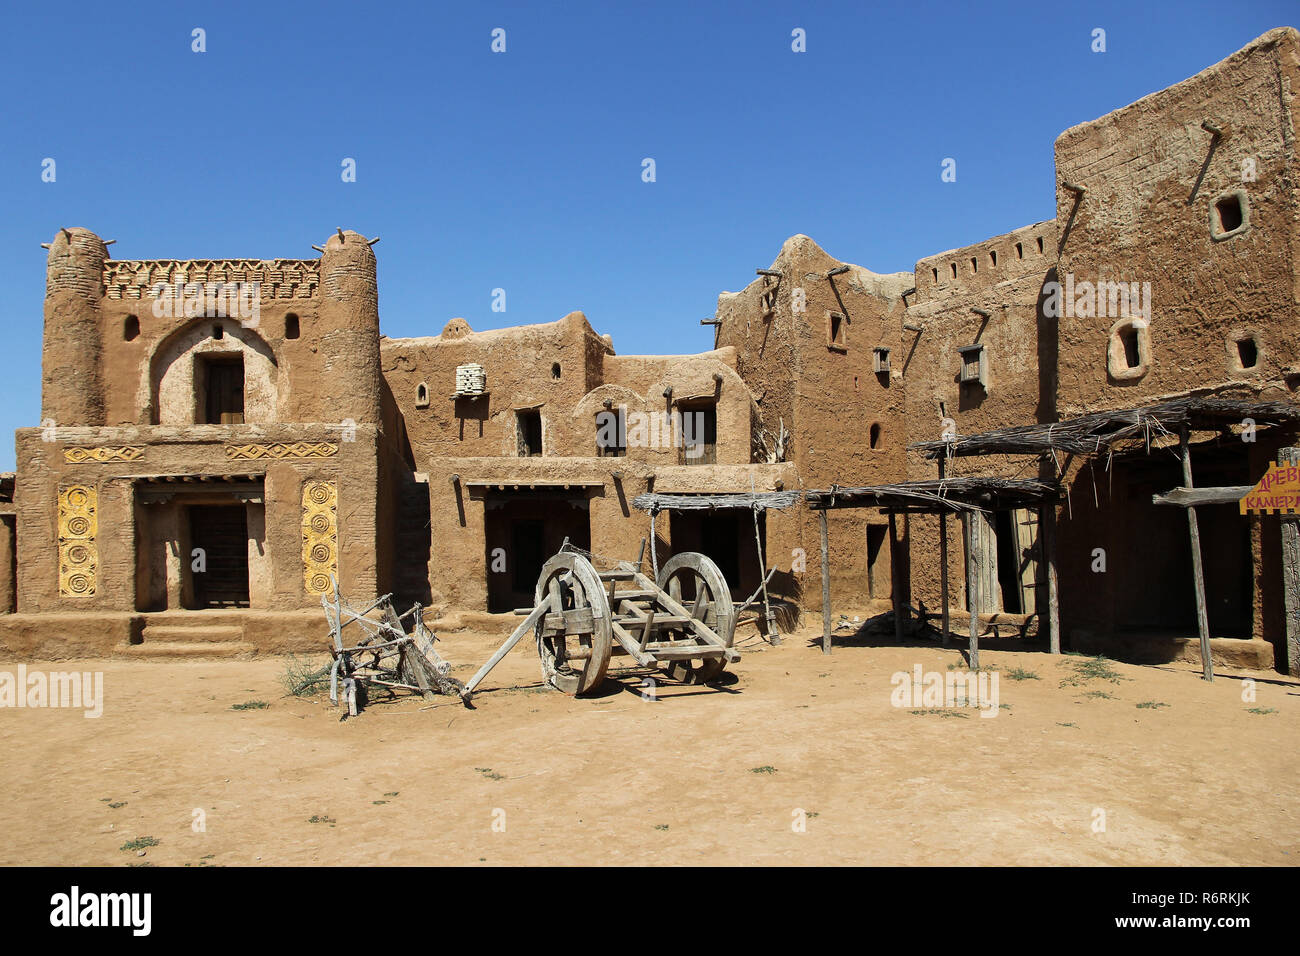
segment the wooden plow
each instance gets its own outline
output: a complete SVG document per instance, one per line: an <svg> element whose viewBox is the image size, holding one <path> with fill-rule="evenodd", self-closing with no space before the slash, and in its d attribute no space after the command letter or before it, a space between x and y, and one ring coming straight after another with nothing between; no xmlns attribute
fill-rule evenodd
<svg viewBox="0 0 1300 956"><path fill-rule="evenodd" d="M420 604L399 615L394 608L391 595L384 595L361 610L354 609L340 596L337 580L332 578L332 595L322 595L321 601L330 627L333 662L330 669L330 700L345 705L349 716L357 715L359 691L367 684L419 693L427 700L433 700L435 693L465 698L461 682L449 676L450 664L440 658L433 646L436 635L426 629ZM350 625L355 625L353 633L361 632L355 644L348 647L344 631ZM412 631L407 633L406 622L410 618ZM367 616L376 611L380 612L378 619Z"/></svg>
<svg viewBox="0 0 1300 956"><path fill-rule="evenodd" d="M567 544L542 567L535 589L534 607L515 610L525 618L507 640L465 686L462 696L466 701L495 665L531 630L534 634L545 683L573 697L599 688L613 656L626 655L643 667L662 667L671 679L700 684L718 680L728 664L741 658L732 647L736 617L730 591L717 565L701 553L681 553L668 561L653 580L636 565L620 560L611 570L597 571L586 555Z"/></svg>

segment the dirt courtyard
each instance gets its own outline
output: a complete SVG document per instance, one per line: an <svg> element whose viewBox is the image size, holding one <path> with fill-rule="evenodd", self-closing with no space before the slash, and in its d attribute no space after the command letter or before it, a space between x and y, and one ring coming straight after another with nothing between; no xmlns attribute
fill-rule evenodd
<svg viewBox="0 0 1300 956"><path fill-rule="evenodd" d="M523 641L486 680L471 712L452 699L378 701L359 717L342 722L327 697L293 698L281 686L284 658L217 661L89 661L28 664L29 671L103 670L104 714L95 720L72 708L0 710L1 863L53 865L525 864L1292 865L1300 860L1300 781L1293 742L1300 733L1300 681L1223 667L1211 686L1189 665L1081 667L1088 659L1024 651L981 651L983 667L999 674L997 717L981 718L977 709L893 706L893 674L965 669L957 648L839 645L824 658L807 629L775 649L741 636L734 682L716 689L659 682L656 700L643 697L640 674L616 676L596 699L570 699L541 686L535 649ZM465 680L505 636L501 634L445 634L438 648ZM1256 679L1256 701L1243 701L1243 677Z"/></svg>

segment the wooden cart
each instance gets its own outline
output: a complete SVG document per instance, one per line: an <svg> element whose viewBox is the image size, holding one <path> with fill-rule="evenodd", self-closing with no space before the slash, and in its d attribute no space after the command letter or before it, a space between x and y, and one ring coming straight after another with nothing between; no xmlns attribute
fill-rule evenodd
<svg viewBox="0 0 1300 956"><path fill-rule="evenodd" d="M530 629L534 632L545 682L569 695L591 692L601 684L612 657L625 654L642 667L663 667L669 677L683 682L704 683L716 680L741 655L732 648L736 616L729 588L717 565L701 553L681 553L665 563L655 581L628 562L619 562L612 570L598 571L584 555L564 547L543 565L536 587L534 607L516 611L526 617L502 647L466 685L464 695L467 699L485 676Z"/></svg>

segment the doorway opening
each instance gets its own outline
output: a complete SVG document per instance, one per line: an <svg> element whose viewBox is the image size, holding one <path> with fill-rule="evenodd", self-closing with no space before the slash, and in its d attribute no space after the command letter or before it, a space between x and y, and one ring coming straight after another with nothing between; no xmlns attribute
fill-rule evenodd
<svg viewBox="0 0 1300 956"><path fill-rule="evenodd" d="M249 608L249 545L247 514L245 506L195 505L187 507L191 547L188 566L191 583L192 605L194 609L228 608Z"/></svg>

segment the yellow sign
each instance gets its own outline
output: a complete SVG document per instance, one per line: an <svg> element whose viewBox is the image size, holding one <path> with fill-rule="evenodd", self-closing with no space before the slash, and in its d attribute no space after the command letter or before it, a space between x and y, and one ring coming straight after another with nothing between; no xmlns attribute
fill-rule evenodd
<svg viewBox="0 0 1300 956"><path fill-rule="evenodd" d="M1292 513L1300 511L1300 466L1272 464L1266 473L1248 494L1239 501L1240 514Z"/></svg>

